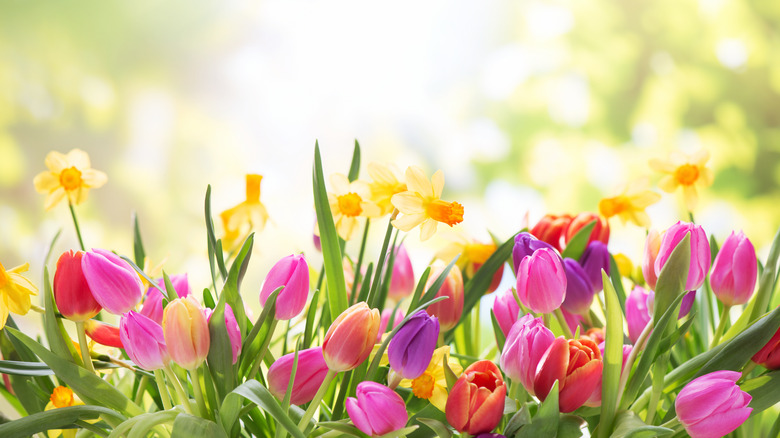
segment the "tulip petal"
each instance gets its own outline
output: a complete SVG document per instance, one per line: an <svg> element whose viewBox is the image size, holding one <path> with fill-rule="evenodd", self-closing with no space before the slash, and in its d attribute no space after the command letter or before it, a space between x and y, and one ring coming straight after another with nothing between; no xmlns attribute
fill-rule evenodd
<svg viewBox="0 0 780 438"><path fill-rule="evenodd" d="M559 381L559 389L564 386L569 359L569 346L567 340L562 337L558 337L553 342L542 357L538 365L534 381L534 390L536 397L543 401L545 400L555 381Z"/></svg>

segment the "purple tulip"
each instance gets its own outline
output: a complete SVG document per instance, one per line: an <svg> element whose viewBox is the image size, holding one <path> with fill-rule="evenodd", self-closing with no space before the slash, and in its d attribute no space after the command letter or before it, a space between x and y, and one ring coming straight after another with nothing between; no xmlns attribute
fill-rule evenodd
<svg viewBox="0 0 780 438"><path fill-rule="evenodd" d="M301 405L311 401L324 380L328 371L328 367L323 356L322 347L316 347L298 351L298 363L291 393L290 402L295 405ZM267 378L269 391L281 401L285 396L291 375L294 358L294 352L278 358L271 366L268 371Z"/></svg>
<svg viewBox="0 0 780 438"><path fill-rule="evenodd" d="M562 307L572 313L583 315L587 313L593 300L595 291L593 289L592 284L587 272L583 268L576 260L569 258L563 260L566 276L566 292Z"/></svg>
<svg viewBox="0 0 780 438"><path fill-rule="evenodd" d="M164 367L170 361L161 325L149 318L135 311L131 311L121 316L119 330L122 343L129 358L138 366L148 371L156 370Z"/></svg>
<svg viewBox="0 0 780 438"><path fill-rule="evenodd" d="M714 293L720 301L729 306L747 303L754 292L757 278L757 260L754 247L748 238L740 231L737 235L733 231L723 244L715 259L710 278L710 284Z"/></svg>
<svg viewBox="0 0 780 438"><path fill-rule="evenodd" d="M753 409L748 406L752 398L748 393L742 390L736 383L743 374L739 372L723 370L706 374L693 380L682 389L675 400L675 407L679 421L692 438L715 438L724 436L735 430L746 421Z"/></svg>
<svg viewBox="0 0 780 438"><path fill-rule="evenodd" d="M521 232L515 238L515 243L513 249L513 261L514 271L517 272L520 263L522 259L533 254L536 251L544 248L549 249L553 249L553 246L543 241L538 239L528 232Z"/></svg>
<svg viewBox="0 0 780 438"><path fill-rule="evenodd" d="M412 264L404 245L400 245L396 250L393 266L393 270L389 289L388 290L388 298L395 300L400 300L410 295L414 292L415 284L414 274Z"/></svg>
<svg viewBox="0 0 780 438"><path fill-rule="evenodd" d="M555 339L554 334L544 326L541 318L534 318L530 313L517 320L512 327L506 340L500 359L501 368L506 376L515 381L519 381L529 393L534 394L534 381L538 363Z"/></svg>
<svg viewBox="0 0 780 438"><path fill-rule="evenodd" d="M635 343L651 318L651 316L648 305L652 292L640 286L635 286L626 299L625 305L626 311L626 318L628 329L629 338L633 344Z"/></svg>
<svg viewBox="0 0 780 438"><path fill-rule="evenodd" d="M238 356L242 350L242 338L239 325L238 324L231 306L229 304L225 304L224 312L226 328L231 345L232 357L232 362L234 365L237 361ZM204 311L208 323L210 323L213 313L212 309L206 308Z"/></svg>
<svg viewBox="0 0 780 438"><path fill-rule="evenodd" d="M513 289L509 288L502 293L497 293L493 305L493 313L505 337L508 335L513 325L518 319L520 309L517 300L514 296Z"/></svg>
<svg viewBox="0 0 780 438"><path fill-rule="evenodd" d="M655 271L656 275L660 275L662 269L676 247L686 234L690 234L690 259L689 272L686 283L685 290L692 291L701 287L710 268L710 262L711 258L709 242L705 232L701 226L689 223L682 222L678 222L667 229L664 233L655 263Z"/></svg>
<svg viewBox="0 0 780 438"><path fill-rule="evenodd" d="M350 397L346 399L346 409L349 416L354 425L363 432L370 436L380 436L403 428L409 419L405 404L402 397L389 388L376 382L364 381L357 385L356 398Z"/></svg>
<svg viewBox="0 0 780 438"><path fill-rule="evenodd" d="M565 298L567 281L563 263L559 255L552 249L543 248L538 250L528 257L524 257L520 263L517 273L517 288L518 296L522 304L537 313L549 313L560 307Z"/></svg>
<svg viewBox="0 0 780 438"><path fill-rule="evenodd" d="M147 290L145 299L142 307L140 313L161 324L163 315L163 309L162 302L164 298L162 294L157 288L150 286ZM170 276L169 278L178 297L183 298L191 294L191 289L188 280L187 273ZM176 298L167 293L168 292L163 278L157 278L156 283L165 290L168 295L169 301Z"/></svg>
<svg viewBox="0 0 780 438"><path fill-rule="evenodd" d="M136 271L126 262L112 252L101 249L93 249L82 256L82 267L85 278L95 299L104 309L113 314L121 315L135 308L143 295L143 285Z"/></svg>
<svg viewBox="0 0 780 438"><path fill-rule="evenodd" d="M439 325L437 317L428 315L424 310L420 310L411 317L396 333L391 340L388 347L388 358L391 368L406 379L415 379L424 373L430 362L439 336Z"/></svg>
<svg viewBox="0 0 780 438"><path fill-rule="evenodd" d="M270 270L261 289L260 296L260 301L263 306L272 292L281 286L284 286L276 300L275 318L279 320L289 320L300 314L305 307L309 291L309 270L304 256L299 254L285 257L278 261Z"/></svg>
<svg viewBox="0 0 780 438"><path fill-rule="evenodd" d="M385 308L382 312L380 318L380 323L379 330L377 334L377 343L381 341L383 335L388 332L392 331L396 326L401 323L405 316L403 311L399 309ZM391 319L393 320L392 326L388 327L388 325Z"/></svg>
<svg viewBox="0 0 780 438"><path fill-rule="evenodd" d="M602 271L603 269L609 276L610 272L610 255L606 244L599 241L594 241L589 244L579 260L580 264L590 280L592 290L594 294L603 290Z"/></svg>

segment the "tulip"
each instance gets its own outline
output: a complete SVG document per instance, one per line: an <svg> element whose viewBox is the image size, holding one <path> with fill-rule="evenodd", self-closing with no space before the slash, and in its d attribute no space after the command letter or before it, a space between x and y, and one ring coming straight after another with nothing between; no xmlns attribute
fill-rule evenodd
<svg viewBox="0 0 780 438"><path fill-rule="evenodd" d="M395 252L395 257L393 265L393 270L390 285L388 291L388 298L395 300L400 300L410 295L414 292L415 284L414 274L412 264L404 245L399 245Z"/></svg>
<svg viewBox="0 0 780 438"><path fill-rule="evenodd" d="M186 369L191 370L196 369L206 358L210 345L210 338L207 321L202 308L193 297L189 296L185 298L179 298L172 301L165 308L162 325L166 344L170 355L174 362Z"/></svg>
<svg viewBox="0 0 780 438"><path fill-rule="evenodd" d="M578 326L580 326L584 319L583 319L582 315L572 313L568 311L563 307L560 309L569 328L571 333L575 333Z"/></svg>
<svg viewBox="0 0 780 438"><path fill-rule="evenodd" d="M549 244L538 239L528 232L521 232L515 238L515 242L513 248L513 263L514 271L517 272L521 260L527 256L531 256L536 250L547 248L552 249L553 247Z"/></svg>
<svg viewBox="0 0 780 438"><path fill-rule="evenodd" d="M271 293L279 287L284 286L277 297L275 310L276 320L289 320L300 314L305 307L309 291L309 271L307 263L303 255L291 255L281 259L271 269L266 277L260 292L260 302L264 306Z"/></svg>
<svg viewBox="0 0 780 438"><path fill-rule="evenodd" d="M232 362L234 365L237 361L238 356L242 350L242 338L239 326L236 319L232 308L229 304L225 304L224 312L226 328L231 346L232 358ZM206 319L207 317L207 323L211 323L211 317L214 313L209 309L205 309Z"/></svg>
<svg viewBox="0 0 780 438"><path fill-rule="evenodd" d="M600 349L602 344L605 340L605 332L603 328L598 328L594 327L589 329L585 332L585 336L589 337L592 340L599 345Z"/></svg>
<svg viewBox="0 0 780 438"><path fill-rule="evenodd" d="M453 268L449 272L443 284L435 296L435 298L445 296L450 298L435 303L429 306L425 309L428 314L437 317L440 325L440 329L445 332L455 327L459 321L462 315L464 303L464 291L463 278L459 269ZM439 276L443 272L444 268L439 268L430 275L426 287L427 290Z"/></svg>
<svg viewBox="0 0 780 438"><path fill-rule="evenodd" d="M655 289L657 280L657 276L655 268L655 264L660 248L662 235L657 230L651 229L648 234L645 243L644 252L644 256L641 267L645 282L646 282L650 289Z"/></svg>
<svg viewBox="0 0 780 438"><path fill-rule="evenodd" d="M356 427L369 436L380 436L403 428L408 420L408 415L404 401L401 396L386 386L370 381L365 381L358 384L356 390L357 398L348 397L346 401L346 410L351 420Z"/></svg>
<svg viewBox="0 0 780 438"><path fill-rule="evenodd" d="M563 308L572 313L583 315L587 313L593 300L595 293L591 284L588 274L576 260L569 258L565 258L563 262L565 270L566 280L566 289L565 298L562 304Z"/></svg>
<svg viewBox="0 0 780 438"><path fill-rule="evenodd" d="M770 370L775 370L780 369L780 328L778 330L765 346L753 356L752 361Z"/></svg>
<svg viewBox="0 0 780 438"><path fill-rule="evenodd" d="M405 316L403 311L399 309L385 308L381 313L380 324L379 329L377 333L377 337L376 342L380 342L384 334L390 331L400 324L403 320ZM392 326L388 326L392 318Z"/></svg>
<svg viewBox="0 0 780 438"><path fill-rule="evenodd" d="M757 278L757 260L754 247L748 238L740 231L737 235L733 231L723 244L714 261L710 278L710 283L713 292L724 305L730 306L747 303L754 291Z"/></svg>
<svg viewBox="0 0 780 438"><path fill-rule="evenodd" d="M690 291L698 289L704 282L706 276L709 271L711 256L709 243L706 234L701 226L689 223L679 222L667 229L662 238L658 256L655 261L655 274L659 275L664 265L679 242L684 238L686 234L690 234L690 261L689 272L686 283L685 290Z"/></svg>
<svg viewBox="0 0 780 438"><path fill-rule="evenodd" d="M752 398L748 393L742 390L736 383L742 377L740 372L722 370L703 375L693 380L682 389L675 400L675 409L679 420L689 435L693 438L715 438L724 436L735 430L746 421L753 409L748 406Z"/></svg>
<svg viewBox="0 0 780 438"><path fill-rule="evenodd" d="M328 371L328 367L323 356L322 347L315 347L299 351L296 372L291 393L290 403L296 405L302 405L311 401L324 380ZM292 370L295 353L289 353L277 359L268 370L267 378L269 391L280 400L283 400L287 390Z"/></svg>
<svg viewBox="0 0 780 438"><path fill-rule="evenodd" d="M135 311L130 311L120 318L120 338L129 357L136 365L148 371L164 368L169 360L166 344L162 327L157 323L149 318Z"/></svg>
<svg viewBox="0 0 780 438"><path fill-rule="evenodd" d="M105 323L93 320L86 320L84 324L86 334L94 341L102 345L117 348L124 348L121 340L119 328Z"/></svg>
<svg viewBox="0 0 780 438"><path fill-rule="evenodd" d="M600 241L606 245L609 241L610 231L609 225L607 219L595 213L587 212L581 212L572 219L564 234L564 239L566 244L584 227L595 220L596 222L591 232L587 243L589 244L595 241Z"/></svg>
<svg viewBox="0 0 780 438"><path fill-rule="evenodd" d="M380 321L380 315L378 309L370 309L365 302L359 302L342 312L330 326L325 336L322 347L323 355L330 370L339 372L352 370L362 363L369 355L375 343Z"/></svg>
<svg viewBox="0 0 780 438"><path fill-rule="evenodd" d="M511 287L502 293L497 294L493 303L493 313L505 337L507 337L513 325L518 319L520 309Z"/></svg>
<svg viewBox="0 0 780 438"><path fill-rule="evenodd" d="M506 395L506 386L499 370L493 362L486 360L480 360L467 367L451 389L445 408L446 419L450 425L460 432L475 435L491 431L500 423L503 413Z"/></svg>
<svg viewBox="0 0 780 438"><path fill-rule="evenodd" d="M572 220L572 216L567 214L561 215L557 215L547 214L532 228L530 232L539 239L548 243L553 246L556 250L561 251L563 247L561 241Z"/></svg>
<svg viewBox="0 0 780 438"><path fill-rule="evenodd" d="M53 292L58 311L67 319L77 322L87 321L99 313L102 307L95 299L86 280L82 267L83 251L75 252L71 250L62 254L58 260L53 282Z"/></svg>
<svg viewBox="0 0 780 438"><path fill-rule="evenodd" d="M632 343L636 343L641 333L651 318L651 314L648 308L648 303L651 298L651 293L640 286L635 286L626 299L625 303L626 313L626 318L629 338Z"/></svg>
<svg viewBox="0 0 780 438"><path fill-rule="evenodd" d="M607 245L599 241L595 241L589 244L579 260L580 264L590 280L592 288L594 294L603 290L602 274L602 270L610 275L610 255L607 248Z"/></svg>
<svg viewBox="0 0 780 438"><path fill-rule="evenodd" d="M517 272L517 288L518 296L522 304L537 313L549 313L560 307L565 298L567 281L561 257L551 249L539 249L532 256L522 259Z"/></svg>
<svg viewBox="0 0 780 438"><path fill-rule="evenodd" d="M539 362L534 382L534 393L541 400L545 400L556 380L558 381L559 399L559 410L563 413L568 413L574 411L585 403L601 381L603 365L602 356L596 344L590 339L582 336L579 340L559 338L555 339Z"/></svg>
<svg viewBox="0 0 780 438"><path fill-rule="evenodd" d="M534 393L534 379L537 367L539 362L555 338L554 334L545 326L540 318L535 318L530 314L526 314L514 323L507 337L500 359L500 365L506 376L515 381L519 381L532 396Z"/></svg>
<svg viewBox="0 0 780 438"><path fill-rule="evenodd" d="M398 374L407 379L414 379L423 374L430 362L438 340L439 330L439 324L436 316L429 316L424 310L420 310L409 318L406 323L402 326L391 340L388 347L388 358L391 368Z"/></svg>
<svg viewBox="0 0 780 438"><path fill-rule="evenodd" d="M152 286L147 289L146 296L141 309L140 313L161 324L163 316L163 308L162 303L164 296L156 287ZM191 289L188 280L187 274L178 274L169 277L177 296L174 296L168 291L163 278L159 278L155 281L162 289L166 291L169 301L176 298L185 298L191 294Z"/></svg>
<svg viewBox="0 0 780 438"><path fill-rule="evenodd" d="M478 435L473 438L507 438L506 436L502 434L492 433L482 433Z"/></svg>
<svg viewBox="0 0 780 438"><path fill-rule="evenodd" d="M113 314L120 315L134 308L143 297L143 285L138 275L129 264L111 252L100 249L94 249L82 256L82 270L94 298L104 309Z"/></svg>

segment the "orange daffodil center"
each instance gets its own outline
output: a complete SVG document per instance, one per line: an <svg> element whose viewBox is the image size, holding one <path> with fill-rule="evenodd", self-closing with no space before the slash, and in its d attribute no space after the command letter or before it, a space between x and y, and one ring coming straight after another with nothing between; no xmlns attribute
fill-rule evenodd
<svg viewBox="0 0 780 438"><path fill-rule="evenodd" d="M391 201L393 205L403 216L393 221L393 225L400 230L407 232L420 224L420 240L426 240L435 234L439 222L452 226L463 221L464 209L462 205L456 202L448 202L441 199L444 182L444 177L441 171L436 171L429 182L421 168L410 166L406 171L407 190L392 196Z"/></svg>
<svg viewBox="0 0 780 438"><path fill-rule="evenodd" d="M650 218L644 210L649 206L659 201L661 196L657 193L647 189L648 183L647 179L639 179L634 181L625 188L622 193L614 197L602 199L599 203L599 213L606 218L610 218L617 215L623 223L631 222L640 227L649 228L650 224Z"/></svg>
<svg viewBox="0 0 780 438"><path fill-rule="evenodd" d="M681 185L691 185L695 183L699 178L700 172L697 166L690 164L683 164L675 170L674 176L677 182Z"/></svg>
<svg viewBox="0 0 780 438"><path fill-rule="evenodd" d="M703 149L690 155L677 151L672 152L667 160L656 159L650 160L650 168L664 175L658 183L659 188L671 194L681 187L686 208L690 211L694 210L698 202L697 186L701 188L712 185L713 177L712 171L706 166L709 159L709 152Z"/></svg>
<svg viewBox="0 0 780 438"><path fill-rule="evenodd" d="M435 384L435 379L432 373L426 371L421 375L413 380L412 379L411 386L412 390L415 396L419 398L423 398L428 399L432 396Z"/></svg>
<svg viewBox="0 0 780 438"><path fill-rule="evenodd" d="M250 232L254 230L261 231L264 227L268 219L268 214L266 209L260 200L262 175L256 174L246 174L245 193L245 200L235 206L220 213L220 217L223 227L224 232L223 239L223 248L227 251L232 251L238 248Z"/></svg>
<svg viewBox="0 0 780 438"><path fill-rule="evenodd" d="M91 168L89 156L85 151L74 149L66 154L53 151L48 154L45 160L48 171L40 172L33 180L37 192L46 194L45 207L48 211L59 203L63 198L67 197L70 203L77 205L85 201L89 189L101 187L107 180L106 174Z"/></svg>
<svg viewBox="0 0 780 438"><path fill-rule="evenodd" d="M72 390L66 387L60 386L55 388L50 397L50 400L55 408L60 408L73 406L75 402L74 396Z"/></svg>
<svg viewBox="0 0 780 438"><path fill-rule="evenodd" d="M82 177L82 172L77 169L77 168L73 166L69 168L62 171L60 175L60 183L65 190L69 191L74 190L81 187L83 182Z"/></svg>
<svg viewBox="0 0 780 438"><path fill-rule="evenodd" d="M353 192L351 192L337 197L338 201L338 206L341 212L346 216L355 217L360 215L362 211L361 205L362 199L359 195Z"/></svg>

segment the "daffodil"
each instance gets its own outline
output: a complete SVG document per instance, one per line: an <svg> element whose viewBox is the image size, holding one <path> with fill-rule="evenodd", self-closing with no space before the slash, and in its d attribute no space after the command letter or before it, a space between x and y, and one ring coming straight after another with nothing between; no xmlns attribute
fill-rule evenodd
<svg viewBox="0 0 780 438"><path fill-rule="evenodd" d="M698 204L698 195L697 188L703 188L712 184L713 172L705 166L709 158L709 154L707 150L702 149L690 155L677 151L672 152L668 160L652 159L649 164L651 168L666 175L659 182L658 186L665 192L672 193L681 186L686 207L691 212Z"/></svg>
<svg viewBox="0 0 780 438"><path fill-rule="evenodd" d="M37 288L26 278L19 273L29 270L29 262L11 269L7 270L0 263L0 330L4 327L8 317L9 311L20 315L24 315L31 309L31 302L30 295L37 295Z"/></svg>
<svg viewBox="0 0 780 438"><path fill-rule="evenodd" d="M260 201L260 186L263 176L255 174L246 174L246 200L231 208L224 211L220 214L224 232L222 239L223 245L223 249L229 252L238 248L246 237L252 230L261 231L264 227L268 219L268 214L266 209Z"/></svg>
<svg viewBox="0 0 780 438"><path fill-rule="evenodd" d="M63 386L57 386L52 392L49 403L46 405L44 410L47 411L59 408L75 406L84 404L73 392L71 389ZM50 429L47 433L49 438L58 438L56 437L73 438L76 436L77 429ZM90 421L90 423L94 423L96 421Z"/></svg>
<svg viewBox="0 0 780 438"><path fill-rule="evenodd" d="M661 197L658 193L647 189L647 180L640 179L630 183L622 193L614 197L602 199L599 203L599 208L600 214L606 218L614 216L618 216L624 224L629 221L641 227L648 228L650 225L650 218L644 210L649 206L659 201Z"/></svg>
<svg viewBox="0 0 780 438"><path fill-rule="evenodd" d="M358 217L375 217L381 214L380 208L371 201L371 193L369 185L365 181L356 180L351 183L345 175L336 173L330 176L332 192L328 193L329 204L338 235L345 240L350 240L354 235L358 227Z"/></svg>
<svg viewBox="0 0 780 438"><path fill-rule="evenodd" d="M429 400L435 407L444 412L448 394L446 378L443 366L443 360L446 358L449 367L457 377L464 371L458 361L450 356L450 346L444 346L435 350L429 365L422 375L412 380L406 378L400 382L399 386L412 389L413 394L417 397Z"/></svg>
<svg viewBox="0 0 780 438"><path fill-rule="evenodd" d="M407 190L406 183L403 182L396 167L377 163L370 163L367 167L368 172L373 181L369 185L371 193L371 199L381 210L381 216L392 212L394 208L391 202L392 196Z"/></svg>
<svg viewBox="0 0 780 438"><path fill-rule="evenodd" d="M77 205L86 200L88 190L92 188L98 188L106 183L107 177L105 173L91 168L90 160L87 153L78 149L73 149L65 155L55 151L50 152L45 159L45 163L49 170L39 173L34 179L34 186L38 192L47 194L45 202L45 209L49 210L67 196L70 203Z"/></svg>
<svg viewBox="0 0 780 438"><path fill-rule="evenodd" d="M425 241L435 234L439 222L452 226L462 222L464 210L462 205L456 202L447 202L440 199L444 184L444 176L440 170L434 173L430 182L419 167L411 166L406 170L406 181L408 190L394 195L391 199L392 204L404 215L397 219L393 220L392 224L397 228L407 232L420 224L420 239Z"/></svg>
<svg viewBox="0 0 780 438"><path fill-rule="evenodd" d="M473 277L475 273L497 249L496 243L483 243L468 237L461 233L453 233L447 237L451 242L435 254L436 258L447 263L458 256L456 264L466 275L469 278Z"/></svg>

